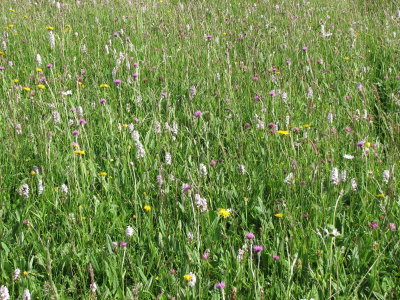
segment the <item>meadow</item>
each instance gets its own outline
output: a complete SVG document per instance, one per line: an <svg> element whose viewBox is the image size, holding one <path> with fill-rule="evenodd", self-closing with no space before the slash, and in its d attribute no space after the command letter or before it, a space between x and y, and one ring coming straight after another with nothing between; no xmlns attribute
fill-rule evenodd
<svg viewBox="0 0 400 300"><path fill-rule="evenodd" d="M2 0L0 7L0 300L21 299L400 299L399 212L400 106L400 2L387 0L318 0L186 1L84 0L78 1Z"/></svg>

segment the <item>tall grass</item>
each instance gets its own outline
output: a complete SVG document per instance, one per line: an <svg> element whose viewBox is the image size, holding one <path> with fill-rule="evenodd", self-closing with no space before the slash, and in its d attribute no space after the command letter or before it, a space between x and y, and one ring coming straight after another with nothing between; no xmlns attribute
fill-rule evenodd
<svg viewBox="0 0 400 300"><path fill-rule="evenodd" d="M399 6L397 1L172 1L5 1L1 3L0 108L0 286L0 299L20 299L218 299L396 299L400 298L399 241L399 183L400 123Z"/></svg>

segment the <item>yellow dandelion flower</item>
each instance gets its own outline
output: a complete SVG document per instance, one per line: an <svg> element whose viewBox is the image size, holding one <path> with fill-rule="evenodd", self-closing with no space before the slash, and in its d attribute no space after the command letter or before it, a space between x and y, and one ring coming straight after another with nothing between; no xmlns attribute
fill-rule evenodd
<svg viewBox="0 0 400 300"><path fill-rule="evenodd" d="M380 193L380 194L375 195L378 197L385 197L385 194L384 193Z"/></svg>
<svg viewBox="0 0 400 300"><path fill-rule="evenodd" d="M28 87L23 87L23 90L29 92L31 89Z"/></svg>
<svg viewBox="0 0 400 300"><path fill-rule="evenodd" d="M371 145L371 143L370 142L366 142L365 145L366 147L370 147Z"/></svg>
<svg viewBox="0 0 400 300"><path fill-rule="evenodd" d="M99 176L103 177L107 175L107 173L105 172L99 172L98 175Z"/></svg>
<svg viewBox="0 0 400 300"><path fill-rule="evenodd" d="M5 52L1 51L0 50L0 55L5 55Z"/></svg>
<svg viewBox="0 0 400 300"><path fill-rule="evenodd" d="M15 9L11 9L10 7L9 11L12 12L14 12L15 14L16 10Z"/></svg>
<svg viewBox="0 0 400 300"><path fill-rule="evenodd" d="M348 61L350 60L350 57L344 57L343 60Z"/></svg>
<svg viewBox="0 0 400 300"><path fill-rule="evenodd" d="M311 124L305 124L301 126L304 128L310 128L311 126Z"/></svg>
<svg viewBox="0 0 400 300"><path fill-rule="evenodd" d="M46 29L50 31L53 31L54 29L54 27L50 26L46 26Z"/></svg>
<svg viewBox="0 0 400 300"><path fill-rule="evenodd" d="M283 135L289 135L289 131L279 130L278 129L277 133Z"/></svg>
<svg viewBox="0 0 400 300"><path fill-rule="evenodd" d="M37 70L36 68L37 72L43 72L42 68L37 68Z"/></svg>
<svg viewBox="0 0 400 300"><path fill-rule="evenodd" d="M146 205L145 204L144 209L146 212L150 212L151 210L151 206L150 205Z"/></svg>
<svg viewBox="0 0 400 300"><path fill-rule="evenodd" d="M32 170L30 173L32 176L36 175L36 172Z"/></svg>
<svg viewBox="0 0 400 300"><path fill-rule="evenodd" d="M183 276L184 280L189 282L190 281L193 279L193 275L189 274L187 274Z"/></svg>
<svg viewBox="0 0 400 300"><path fill-rule="evenodd" d="M278 218L282 218L283 217L283 213L278 213L273 215Z"/></svg>
<svg viewBox="0 0 400 300"><path fill-rule="evenodd" d="M46 88L45 85L41 84L37 85L37 88L40 89L45 89Z"/></svg>
<svg viewBox="0 0 400 300"><path fill-rule="evenodd" d="M228 209L221 208L220 210L219 208L218 214L219 216L225 218L225 219L229 217L230 217L231 213L231 211L232 210Z"/></svg>
<svg viewBox="0 0 400 300"><path fill-rule="evenodd" d="M98 87L103 88L109 88L109 85L107 84L100 84L100 86Z"/></svg>
<svg viewBox="0 0 400 300"><path fill-rule="evenodd" d="M26 276L29 274L27 271L23 271L23 275Z"/></svg>
<svg viewBox="0 0 400 300"><path fill-rule="evenodd" d="M85 151L81 150L75 150L74 152L75 154L84 155L85 153Z"/></svg>
<svg viewBox="0 0 400 300"><path fill-rule="evenodd" d="M19 79L14 79L13 81L14 83L18 83L19 81Z"/></svg>

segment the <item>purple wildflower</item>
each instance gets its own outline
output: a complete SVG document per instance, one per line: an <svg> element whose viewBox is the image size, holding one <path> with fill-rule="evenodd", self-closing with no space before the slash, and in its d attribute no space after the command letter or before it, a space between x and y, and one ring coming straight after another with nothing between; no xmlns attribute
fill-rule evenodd
<svg viewBox="0 0 400 300"><path fill-rule="evenodd" d="M247 235L245 235L247 239L252 240L256 237L255 236L253 233L249 232L247 233L245 234Z"/></svg>
<svg viewBox="0 0 400 300"><path fill-rule="evenodd" d="M210 255L210 250L208 249L206 249L202 256L203 261L204 260L208 260L208 259Z"/></svg>
<svg viewBox="0 0 400 300"><path fill-rule="evenodd" d="M358 147L363 147L365 143L365 141L361 141L356 144Z"/></svg>
<svg viewBox="0 0 400 300"><path fill-rule="evenodd" d="M370 226L371 229L377 229L378 227L378 223L374 221L372 222L371 222L369 226Z"/></svg>
<svg viewBox="0 0 400 300"><path fill-rule="evenodd" d="M182 192L184 193L192 189L192 185L184 183L182 185Z"/></svg>
<svg viewBox="0 0 400 300"><path fill-rule="evenodd" d="M257 253L259 253L263 251L263 246L261 245L254 245L253 247L253 251Z"/></svg>
<svg viewBox="0 0 400 300"><path fill-rule="evenodd" d="M271 128L275 128L276 130L277 126L275 123L273 123L271 122L267 125Z"/></svg>
<svg viewBox="0 0 400 300"><path fill-rule="evenodd" d="M224 289L226 285L226 283L224 282L220 282L216 284L215 287L217 289Z"/></svg>

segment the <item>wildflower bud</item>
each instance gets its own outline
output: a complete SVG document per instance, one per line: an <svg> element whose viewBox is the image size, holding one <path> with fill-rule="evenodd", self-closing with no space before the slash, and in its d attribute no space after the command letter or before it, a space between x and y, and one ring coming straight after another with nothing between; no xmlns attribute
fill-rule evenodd
<svg viewBox="0 0 400 300"><path fill-rule="evenodd" d="M390 177L390 171L388 170L384 170L383 173L382 178L383 176L383 181L386 185L389 181Z"/></svg>
<svg viewBox="0 0 400 300"><path fill-rule="evenodd" d="M204 164L200 164L199 167L199 172L200 176L204 176L203 177L207 176L207 169L205 165Z"/></svg>
<svg viewBox="0 0 400 300"><path fill-rule="evenodd" d="M25 300L31 300L31 295L29 289L25 289L23 295L22 299Z"/></svg>
<svg viewBox="0 0 400 300"><path fill-rule="evenodd" d="M13 279L15 280L19 279L21 271L21 270L17 268L17 269L14 270L14 274Z"/></svg>
<svg viewBox="0 0 400 300"><path fill-rule="evenodd" d="M95 293L97 291L97 287L98 288L96 283L94 282L90 285L90 289L92 293Z"/></svg>
<svg viewBox="0 0 400 300"><path fill-rule="evenodd" d="M335 185L338 185L340 181L339 178L339 172L338 168L333 168L331 172L331 183Z"/></svg>
<svg viewBox="0 0 400 300"><path fill-rule="evenodd" d="M127 227L125 231L127 237L131 237L133 235L134 231L134 230L131 226L127 226Z"/></svg>

